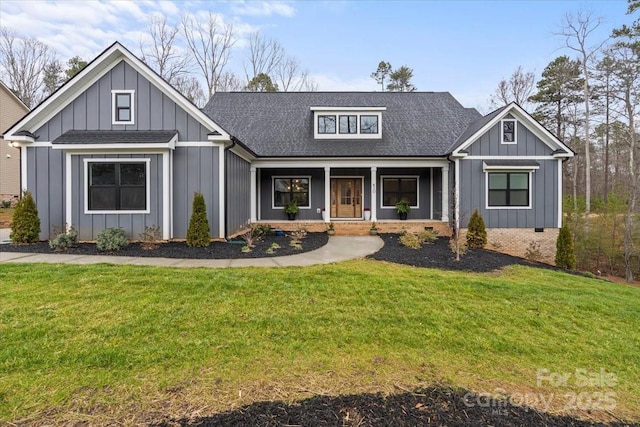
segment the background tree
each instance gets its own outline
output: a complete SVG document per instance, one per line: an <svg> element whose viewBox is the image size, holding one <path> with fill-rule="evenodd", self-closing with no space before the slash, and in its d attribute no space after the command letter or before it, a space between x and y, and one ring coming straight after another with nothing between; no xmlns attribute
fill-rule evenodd
<svg viewBox="0 0 640 427"><path fill-rule="evenodd" d="M277 84L274 84L271 79L268 75L264 73L260 73L252 79L246 86L245 90L251 92L277 92L278 88Z"/></svg>
<svg viewBox="0 0 640 427"><path fill-rule="evenodd" d="M198 80L194 76L186 75L184 76L175 77L172 85L177 90L196 106L203 107L208 100Z"/></svg>
<svg viewBox="0 0 640 427"><path fill-rule="evenodd" d="M413 70L406 66L402 66L396 70L391 72L389 76L390 82L387 86L387 91L400 92L414 92L417 88L410 82L413 77Z"/></svg>
<svg viewBox="0 0 640 427"><path fill-rule="evenodd" d="M209 12L207 20L197 19L191 15L185 15L182 20L182 28L190 54L201 73L206 83L207 96L211 96L215 93L230 57L232 48L236 42L232 23L224 23L216 14Z"/></svg>
<svg viewBox="0 0 640 427"><path fill-rule="evenodd" d="M583 127L584 133L585 189L585 206L587 216L591 209L591 167L590 152L591 148L590 139L590 100L591 96L589 64L607 40L599 42L592 46L589 45L591 34L600 26L602 19L598 17L594 17L590 12L580 11L576 15L566 14L560 31L557 35L563 37L565 41L565 47L575 52L579 55L584 79L583 86L584 116L584 120Z"/></svg>
<svg viewBox="0 0 640 427"><path fill-rule="evenodd" d="M190 70L189 60L188 56L178 50L177 43L179 36L179 27L170 26L167 22L166 17L158 15L152 15L149 19L147 34L140 42L141 60L153 69L170 84L175 85L177 79L185 76Z"/></svg>
<svg viewBox="0 0 640 427"><path fill-rule="evenodd" d="M60 61L56 59L53 59L46 65L43 71L43 92L44 96L49 96L63 84L64 80L62 76L63 70Z"/></svg>
<svg viewBox="0 0 640 427"><path fill-rule="evenodd" d="M45 68L53 59L53 52L47 45L33 38L19 38L6 27L0 27L0 65L5 82L15 93L27 107L31 108L41 101L43 95L41 91L44 85L43 76Z"/></svg>
<svg viewBox="0 0 640 427"><path fill-rule="evenodd" d="M285 50L276 39L268 39L256 30L249 35L247 53L247 59L244 66L247 81L249 82L260 74L264 74L268 76L272 76L275 70L285 59Z"/></svg>
<svg viewBox="0 0 640 427"><path fill-rule="evenodd" d="M66 81L70 80L72 78L83 69L87 66L87 62L83 60L78 56L74 56L67 61L67 67L65 71Z"/></svg>
<svg viewBox="0 0 640 427"><path fill-rule="evenodd" d="M525 108L535 85L535 75L531 72L523 72L522 68L520 65L514 72L508 80L503 79L499 82L498 87L491 97L491 104L495 107L499 107L514 102Z"/></svg>
<svg viewBox="0 0 640 427"><path fill-rule="evenodd" d="M301 65L297 59L292 57L287 57L274 68L274 73L276 84L283 92L298 91L317 91L317 83L309 76L307 71L303 69Z"/></svg>
<svg viewBox="0 0 640 427"><path fill-rule="evenodd" d="M371 74L371 78L373 78L377 83L381 85L381 91L384 92L385 90L385 79L389 76L392 71L391 63L385 61L381 61L378 65L377 70Z"/></svg>

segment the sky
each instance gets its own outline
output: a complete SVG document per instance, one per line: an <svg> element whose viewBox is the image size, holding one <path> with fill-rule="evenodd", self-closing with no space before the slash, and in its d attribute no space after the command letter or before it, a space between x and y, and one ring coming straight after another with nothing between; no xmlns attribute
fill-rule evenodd
<svg viewBox="0 0 640 427"><path fill-rule="evenodd" d="M405 65L413 69L413 82L419 91L450 91L465 107L474 107L485 113L490 111L489 99L500 81L509 77L519 66L539 76L549 62L563 54L575 56L570 50L562 49L564 39L553 34L560 30L564 15L586 10L602 20L602 25L590 35L594 45L606 39L613 29L636 18L626 14L626 0L582 1L545 0L525 1L283 1L124 1L25 1L1 0L0 5L0 25L10 28L19 36L36 38L52 47L63 62L76 55L86 60L92 59L117 39L138 56L139 43L148 25L149 16L162 13L171 24L178 24L182 13L189 12L199 17L211 10L225 21L234 23L238 39L227 70L243 74L242 64L246 57L246 38L253 31L258 30L266 37L276 39L290 56L296 57L322 91L375 91L381 88L370 76L381 60L388 61L395 68Z"/></svg>

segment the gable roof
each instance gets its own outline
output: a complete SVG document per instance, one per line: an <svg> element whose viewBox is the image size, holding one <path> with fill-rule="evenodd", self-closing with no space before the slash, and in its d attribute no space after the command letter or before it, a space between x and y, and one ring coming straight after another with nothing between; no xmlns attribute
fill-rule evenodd
<svg viewBox="0 0 640 427"><path fill-rule="evenodd" d="M173 101L193 117L213 134L217 133L221 135L211 137L215 140L229 140L230 136L223 128L218 125L191 102L121 44L116 41L102 52L84 68L10 128L5 135L5 139L17 139L25 141L26 137L18 132L34 132L61 110L70 102L105 74L117 64L124 60L139 73L146 78Z"/></svg>
<svg viewBox="0 0 640 427"><path fill-rule="evenodd" d="M448 153L454 156L464 154L464 150L472 144L481 136L509 114L513 115L517 119L527 126L541 141L552 149L554 157L574 157L574 152L515 102L511 103L492 112L472 123L448 150Z"/></svg>
<svg viewBox="0 0 640 427"><path fill-rule="evenodd" d="M449 92L414 92L408 93L386 92L220 92L214 94L204 109L205 113L261 157L355 157L396 156L400 157L419 156L444 156L452 142L473 122L481 116L475 109L464 108ZM314 139L313 107L387 107L382 113L382 139Z"/></svg>

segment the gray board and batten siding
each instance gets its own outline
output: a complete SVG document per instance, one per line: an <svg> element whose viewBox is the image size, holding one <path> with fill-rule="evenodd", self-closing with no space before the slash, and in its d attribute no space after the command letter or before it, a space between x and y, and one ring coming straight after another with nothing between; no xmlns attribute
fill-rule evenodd
<svg viewBox="0 0 640 427"><path fill-rule="evenodd" d="M251 178L250 163L234 153L230 151L226 151L225 156L225 179L226 217L226 231L227 235L235 233L250 222L250 216L251 196L250 192L251 184Z"/></svg>
<svg viewBox="0 0 640 427"><path fill-rule="evenodd" d="M37 142L51 142L70 130L105 131L134 131L165 130L178 131L178 141L197 142L207 142L209 130L200 123L127 63L123 60L85 90L34 132ZM210 147L177 147L173 154L173 165L174 195L172 224L174 238L185 238L189 220L194 191L203 192L206 201L212 237L219 237L219 209L218 146ZM84 166L80 156L72 154L72 222L79 230L81 239L94 239L101 228L112 226L124 228L128 238L137 239L146 225L162 226L162 155L154 153L141 154L133 152L126 156L150 158L151 177L150 214L128 214L84 215ZM65 154L63 150L46 147L27 147L27 187L32 191L41 215L41 239L48 239L53 226L65 226ZM134 125L112 125L112 90L134 90ZM115 153L104 156L97 143L94 157L121 157ZM122 151L127 149L123 140Z"/></svg>
<svg viewBox="0 0 640 427"><path fill-rule="evenodd" d="M483 168L484 159L459 159L460 195L460 224L464 228L473 212L476 208L483 217L486 227L491 228L557 228L559 211L557 190L559 161L555 159L549 159L553 150L525 127L522 123L518 122L516 144L504 144L500 142L501 135L499 122L467 148L470 156L513 156L513 160L520 159L524 156L535 157L539 168L532 171L530 186L532 207L528 208L497 208L487 209L486 174Z"/></svg>

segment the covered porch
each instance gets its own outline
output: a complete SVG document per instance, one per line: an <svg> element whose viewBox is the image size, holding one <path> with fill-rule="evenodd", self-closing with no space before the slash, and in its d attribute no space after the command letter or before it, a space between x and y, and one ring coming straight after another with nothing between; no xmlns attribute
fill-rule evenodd
<svg viewBox="0 0 640 427"><path fill-rule="evenodd" d="M397 201L404 199L410 201L411 209L407 221L400 221L407 225L412 221L441 223L448 224L449 188L449 162L445 159L411 159L352 160L344 159L288 159L256 160L250 166L250 193L251 197L250 216L251 223L263 222L272 223L280 222L305 223L311 230L313 223L325 230L327 222L342 223L348 223L367 222L400 222L395 206ZM296 200L299 210L294 221L287 221L285 206L291 200Z"/></svg>

